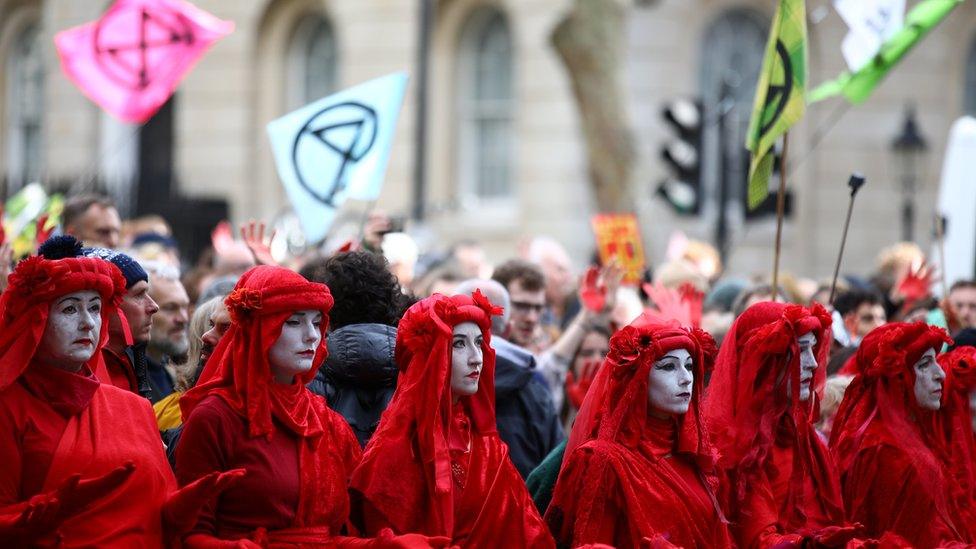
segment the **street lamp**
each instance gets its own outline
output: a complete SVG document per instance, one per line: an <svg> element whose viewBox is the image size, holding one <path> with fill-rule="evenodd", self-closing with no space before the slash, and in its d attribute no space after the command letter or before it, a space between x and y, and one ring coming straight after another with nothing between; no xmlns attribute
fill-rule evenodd
<svg viewBox="0 0 976 549"><path fill-rule="evenodd" d="M928 147L927 141L920 133L915 117L915 108L910 105L906 107L901 132L892 142L891 149L899 166L902 188L902 241L913 242L913 232L915 216L914 201L920 166Z"/></svg>

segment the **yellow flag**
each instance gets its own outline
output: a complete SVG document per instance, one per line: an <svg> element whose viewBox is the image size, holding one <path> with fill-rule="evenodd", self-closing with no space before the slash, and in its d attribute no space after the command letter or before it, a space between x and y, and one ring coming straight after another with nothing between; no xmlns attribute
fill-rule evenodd
<svg viewBox="0 0 976 549"><path fill-rule="evenodd" d="M761 204L769 194L768 186L774 163L773 147L776 140L803 116L805 109L805 100L807 77L807 60L806 15L804 0L780 0L774 18L758 83L746 146L751 153L748 189L748 207L751 211Z"/></svg>

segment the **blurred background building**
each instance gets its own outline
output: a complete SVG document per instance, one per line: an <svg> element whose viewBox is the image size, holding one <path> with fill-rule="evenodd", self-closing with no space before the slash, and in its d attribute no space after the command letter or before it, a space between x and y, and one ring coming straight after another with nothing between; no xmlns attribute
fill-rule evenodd
<svg viewBox="0 0 976 549"><path fill-rule="evenodd" d="M336 90L405 68L412 75L379 207L393 214L421 215L426 235L446 245L464 235L482 240L496 260L511 254L514 244L524 235L549 234L564 242L581 264L595 247L588 219L595 211L580 120L567 73L549 38L572 2L563 0L194 0L195 5L237 25L234 33L217 44L185 79L173 99L143 128L124 125L101 112L62 75L52 40L58 31L96 19L109 3L97 0L0 0L0 163L6 196L31 180L62 189L103 188L116 198L124 215L159 211L173 223L208 230L214 218L282 220L289 207L275 171L264 125L286 112ZM660 261L673 229L697 238L715 240L722 182L726 185L725 233L730 271L742 274L767 273L774 230L772 216L745 219L743 143L774 0L645 0L627 3L626 61L623 68L629 114L639 159L632 195L652 264ZM920 160L914 192L913 236L924 247L931 242L935 200L946 137L953 120L976 110L976 6L967 2L903 61L868 102L843 112L839 99L811 106L804 121L790 135L790 213L785 229L783 269L821 277L831 273L847 204L847 179L852 171L862 171L869 180L856 209L845 264L846 270L869 271L877 250L902 238L903 168L892 149L910 106L929 150ZM661 110L678 98L699 101L703 111L700 174L693 189L697 214L679 215L656 191L669 170L659 151L672 134ZM808 0L811 80L815 86L845 69L839 46L847 30L827 0ZM418 139L418 93L426 98L425 139ZM421 50L429 47L427 82L417 77ZM844 113L811 153L817 133Z"/></svg>

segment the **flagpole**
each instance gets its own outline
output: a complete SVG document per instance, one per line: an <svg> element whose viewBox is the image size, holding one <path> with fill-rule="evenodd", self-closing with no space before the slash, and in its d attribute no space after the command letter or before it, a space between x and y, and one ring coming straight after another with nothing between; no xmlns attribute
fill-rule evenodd
<svg viewBox="0 0 976 549"><path fill-rule="evenodd" d="M776 301L778 294L778 285L782 230L785 206L785 194L787 174L788 144L789 131L783 133L783 148L781 158L780 181L779 190L777 198L777 224L774 255L774 260L772 280L772 301Z"/></svg>
<svg viewBox="0 0 976 549"><path fill-rule="evenodd" d="M840 268L845 247L856 194L865 181L864 177L858 173L853 173L850 178L848 184L851 189L848 208L839 251L831 284L829 297L827 304L832 306L836 291L836 285L838 280Z"/></svg>
<svg viewBox="0 0 976 549"><path fill-rule="evenodd" d="M944 241L943 218L937 210L935 218L936 228L936 235L939 252L940 270L940 277L942 280L942 287L943 301L948 304L948 287L946 283L947 272L946 269L946 261Z"/></svg>

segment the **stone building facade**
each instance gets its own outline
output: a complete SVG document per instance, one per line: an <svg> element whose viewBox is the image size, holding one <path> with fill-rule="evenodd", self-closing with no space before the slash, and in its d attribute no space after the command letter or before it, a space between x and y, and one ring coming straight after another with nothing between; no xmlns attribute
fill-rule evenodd
<svg viewBox="0 0 976 549"><path fill-rule="evenodd" d="M276 217L288 206L276 175L264 127L271 120L310 99L398 70L417 71L421 2L406 0L195 0L195 5L237 25L235 32L217 44L183 81L172 105L162 145L103 114L62 75L52 41L55 32L97 18L108 2L83 0L0 0L0 167L8 181L83 179L97 173L116 197L129 204L147 156L164 159L177 193L227 200L233 220ZM549 41L551 31L570 6L570 0L440 0L434 2L428 93L426 232L446 244L463 235L484 241L495 260L504 259L522 235L549 234L564 242L581 265L594 248L588 220L594 212L581 127L565 70ZM863 171L869 182L856 209L845 267L852 271L870 271L877 250L900 239L900 172L889 149L901 126L906 105L913 104L931 152L923 162L917 191L915 233L920 244L928 246L943 151L950 124L962 114L976 112L976 7L968 2L911 54L865 104L848 109L812 153L813 136L844 108L838 100L815 105L791 135L789 161L797 162L789 181L794 206L784 234L783 269L822 278L831 272L846 210L846 180L851 171ZM658 151L669 132L659 113L664 103L679 97L702 98L707 112L715 107L725 81L735 103L730 131L744 132L774 0L645 0L628 4L627 54L623 77L640 163L632 194L652 262L659 262L671 232L679 228L693 238L712 239L717 213L717 140L713 130L705 129L705 186L701 214L679 217L653 193L665 170ZM413 208L417 78L410 80L380 207L390 212L408 214ZM766 273L770 267L774 225L770 219L744 223L740 204L730 206L730 269L739 274ZM847 29L826 0L809 0L811 81L818 84L845 68L838 47Z"/></svg>

